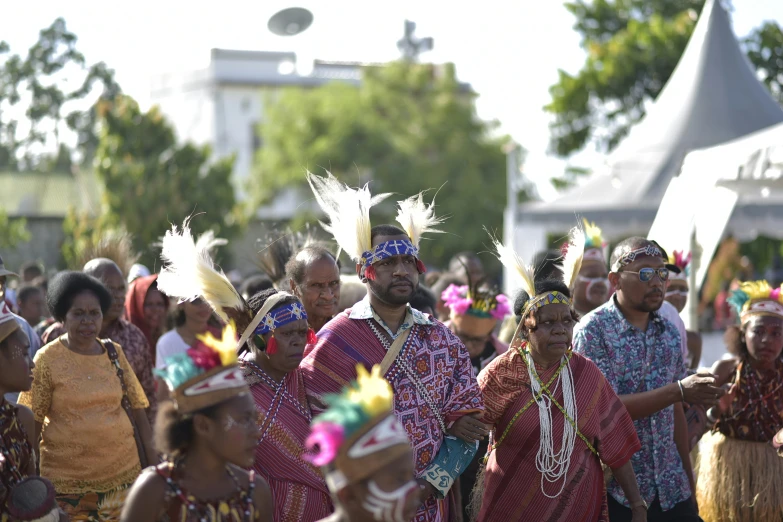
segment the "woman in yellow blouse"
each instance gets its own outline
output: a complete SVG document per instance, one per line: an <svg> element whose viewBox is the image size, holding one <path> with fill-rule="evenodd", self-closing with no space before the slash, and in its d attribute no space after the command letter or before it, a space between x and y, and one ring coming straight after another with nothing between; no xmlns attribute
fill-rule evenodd
<svg viewBox="0 0 783 522"><path fill-rule="evenodd" d="M105 312L111 304L111 294L98 280L80 272L63 272L50 282L48 293L48 305L55 319L63 323L67 332L39 350L35 356L34 382L31 391L20 394L19 403L32 408L36 427L35 441L39 441L40 473L54 484L60 506L74 520L117 521L128 488L142 471L132 424L122 405L123 389L117 370L101 340L97 338ZM114 343L133 415L142 443L141 450L150 464L158 461L151 443L151 431L145 412L148 401L120 346Z"/></svg>

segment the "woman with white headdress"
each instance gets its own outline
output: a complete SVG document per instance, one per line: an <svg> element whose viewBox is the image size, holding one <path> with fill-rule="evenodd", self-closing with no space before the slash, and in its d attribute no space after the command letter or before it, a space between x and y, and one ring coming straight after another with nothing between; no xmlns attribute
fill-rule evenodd
<svg viewBox="0 0 783 522"><path fill-rule="evenodd" d="M485 404L484 422L494 427L494 439L489 448L483 482L478 478L472 508L479 521L541 520L554 521L608 521L607 506L602 463L610 468L632 502L641 499L630 458L641 447L632 422L625 408L595 364L572 350L572 333L578 317L574 311L571 292L580 268L585 241L582 230L574 229L563 265L563 277L536 280L532 272L513 251L496 241L497 255L506 266L518 272L522 280L522 318L508 351L491 362L478 376ZM635 522L646 521L646 510L638 510L633 517Z"/></svg>

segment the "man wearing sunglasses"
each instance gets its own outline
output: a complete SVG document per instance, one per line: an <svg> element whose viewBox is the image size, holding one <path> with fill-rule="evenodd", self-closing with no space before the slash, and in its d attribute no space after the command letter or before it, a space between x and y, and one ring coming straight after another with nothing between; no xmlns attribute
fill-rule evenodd
<svg viewBox="0 0 783 522"><path fill-rule="evenodd" d="M612 385L633 419L643 448L631 458L650 522L660 521L695 522L701 520L692 493L694 484L688 445L687 429L682 402L710 405L717 403L722 391L714 385L715 380L713 375L687 375L679 331L673 324L660 315L669 276L662 250L656 243L640 237L633 237L618 244L611 256L609 279L616 291L609 301L583 318L574 330L574 349L593 360ZM607 488L610 520L614 522L631 520L638 505L630 505L617 482L612 479Z"/></svg>

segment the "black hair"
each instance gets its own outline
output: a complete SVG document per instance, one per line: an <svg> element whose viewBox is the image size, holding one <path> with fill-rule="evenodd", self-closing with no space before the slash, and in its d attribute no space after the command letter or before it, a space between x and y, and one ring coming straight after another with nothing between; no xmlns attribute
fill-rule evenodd
<svg viewBox="0 0 783 522"><path fill-rule="evenodd" d="M279 294L278 290L272 288L257 293L250 298L247 303L255 316L263 307L267 300L274 295ZM294 303L300 302L298 298L291 296L285 298L276 305L272 310ZM253 335L252 338L255 345L259 350L264 351L266 348L266 344L263 338L259 335ZM240 353L246 352L246 346L240 347Z"/></svg>
<svg viewBox="0 0 783 522"><path fill-rule="evenodd" d="M437 301L434 293L430 289L423 285L420 285L410 300L410 306L415 309L421 311L428 307L434 312L436 307Z"/></svg>
<svg viewBox="0 0 783 522"><path fill-rule="evenodd" d="M537 253L533 259L533 265L535 268L536 279L545 279L561 277L562 275L562 253L557 250L545 250Z"/></svg>
<svg viewBox="0 0 783 522"><path fill-rule="evenodd" d="M475 253L471 251L462 251L452 256L449 262L449 271L454 272L465 266L466 262L471 261L475 261L481 263L480 257Z"/></svg>
<svg viewBox="0 0 783 522"><path fill-rule="evenodd" d="M288 260L285 266L285 275L297 285L303 284L307 267L312 263L325 259L330 259L336 263L336 258L329 250L322 246L318 245L310 245L302 249Z"/></svg>
<svg viewBox="0 0 783 522"><path fill-rule="evenodd" d="M195 437L195 431L193 422L195 414L184 416L180 415L174 402L168 399L159 405L156 419L154 433L154 444L157 451L169 456L180 456L187 452ZM220 403L196 412L211 418L215 418L219 408L224 403Z"/></svg>
<svg viewBox="0 0 783 522"><path fill-rule="evenodd" d="M55 320L63 322L67 313L71 307L75 297L82 292L91 292L97 297L103 314L108 310L112 303L112 295L99 280L81 272L65 271L56 275L49 284L47 296L47 303L50 311Z"/></svg>
<svg viewBox="0 0 783 522"><path fill-rule="evenodd" d="M33 272L36 274L31 277L31 279L40 276L44 274L44 268L41 263L37 262L28 262L23 264L20 268L20 273L22 277L26 279L29 272Z"/></svg>
<svg viewBox="0 0 783 522"><path fill-rule="evenodd" d="M239 293L246 299L260 292L274 287L272 280L267 275L261 274L255 274L245 279L240 286Z"/></svg>
<svg viewBox="0 0 783 522"><path fill-rule="evenodd" d="M25 301L30 298L37 293L43 293L43 289L33 284L23 284L17 292L17 300L20 305Z"/></svg>
<svg viewBox="0 0 783 522"><path fill-rule="evenodd" d="M48 286L48 279L44 274L32 280L30 284L40 289L46 293Z"/></svg>
<svg viewBox="0 0 783 522"><path fill-rule="evenodd" d="M536 279L535 284L535 290L537 295L549 292L558 292L565 295L570 298L572 294L563 280L555 277L550 278ZM521 315L526 305L534 296L529 296L524 290L520 290L516 296L513 307L514 314L518 319L522 319ZM578 319L575 312L571 311L575 320ZM535 326L533 322L532 326L533 330Z"/></svg>
<svg viewBox="0 0 783 522"><path fill-rule="evenodd" d="M384 224L372 227L371 232L371 241L375 239L378 236L395 236L402 235L407 236L407 233L400 228L393 225Z"/></svg>
<svg viewBox="0 0 783 522"><path fill-rule="evenodd" d="M459 286L465 283L461 278L454 274L450 273L444 273L438 280L431 288L431 289L435 296L436 300L440 300L440 297L445 290L452 284Z"/></svg>
<svg viewBox="0 0 783 522"><path fill-rule="evenodd" d="M628 238L618 243L612 253L610 260L610 267L614 266L618 260L628 253L637 249L651 245L660 248L656 243L643 237L636 236L634 237Z"/></svg>

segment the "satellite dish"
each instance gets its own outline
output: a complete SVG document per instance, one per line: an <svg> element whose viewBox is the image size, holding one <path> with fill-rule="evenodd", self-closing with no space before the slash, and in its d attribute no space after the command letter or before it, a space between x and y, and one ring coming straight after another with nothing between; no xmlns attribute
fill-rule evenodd
<svg viewBox="0 0 783 522"><path fill-rule="evenodd" d="M268 28L270 32L280 36L292 36L300 33L306 30L313 22L313 14L307 9L298 7L294 7L281 10L272 16L268 22Z"/></svg>

